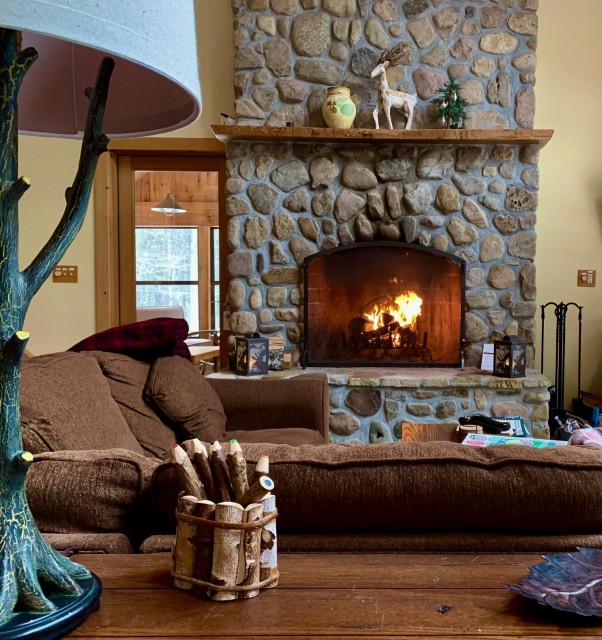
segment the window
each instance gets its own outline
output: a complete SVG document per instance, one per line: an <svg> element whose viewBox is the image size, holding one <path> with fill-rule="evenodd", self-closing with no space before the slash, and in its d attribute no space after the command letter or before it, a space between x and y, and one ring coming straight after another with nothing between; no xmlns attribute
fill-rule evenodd
<svg viewBox="0 0 602 640"><path fill-rule="evenodd" d="M223 244L226 218L220 219L219 213L225 200L226 162L223 146L217 140L157 138L131 141L112 141L112 150L101 157L96 179L96 248L97 326L98 331L114 326L136 322L138 306L183 306L191 331L215 329L220 313L218 263L223 247L218 247L218 233ZM154 210L169 192L186 212L170 215Z"/></svg>
<svg viewBox="0 0 602 640"><path fill-rule="evenodd" d="M137 227L135 231L136 251L136 306L182 306L191 332L200 330L199 317L199 235L198 228L182 227Z"/></svg>
<svg viewBox="0 0 602 640"><path fill-rule="evenodd" d="M211 227L210 243L211 263L211 307L212 327L218 331L220 330L220 290L219 275L220 273L219 227Z"/></svg>

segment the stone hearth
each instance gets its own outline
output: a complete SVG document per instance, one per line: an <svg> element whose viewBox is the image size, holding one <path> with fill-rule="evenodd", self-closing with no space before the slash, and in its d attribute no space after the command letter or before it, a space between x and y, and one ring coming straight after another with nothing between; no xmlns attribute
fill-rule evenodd
<svg viewBox="0 0 602 640"><path fill-rule="evenodd" d="M268 378L287 377L310 373L327 376L330 392L330 428L332 440L336 442L360 443L384 443L398 441L401 436L401 423L425 423L455 422L459 416L480 413L496 417L520 415L532 429L534 437L549 438L550 432L547 423L549 394L547 388L550 382L536 371L528 371L527 377L519 379L502 379L474 368L460 369L426 368L396 369L375 367L362 369L326 368L294 369L270 373ZM235 375L224 372L215 375L221 377L235 377Z"/></svg>

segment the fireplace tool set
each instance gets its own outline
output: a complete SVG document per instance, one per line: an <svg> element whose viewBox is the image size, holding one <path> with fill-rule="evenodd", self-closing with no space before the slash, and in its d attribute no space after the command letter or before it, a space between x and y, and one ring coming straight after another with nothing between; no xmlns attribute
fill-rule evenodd
<svg viewBox="0 0 602 640"><path fill-rule="evenodd" d="M582 344L582 315L583 307L573 302L567 303L559 303L549 302L541 306L542 331L541 348L541 371L544 372L544 356L546 307L553 307L556 320L556 337L554 383L549 389L551 397L550 404L549 426L557 439L568 438L574 429L590 426L583 418L585 414L593 427L598 426L599 414L599 408L597 404L597 397L582 391L581 386ZM564 408L566 363L566 325L567 317L570 307L578 309L577 398L573 399L573 414Z"/></svg>

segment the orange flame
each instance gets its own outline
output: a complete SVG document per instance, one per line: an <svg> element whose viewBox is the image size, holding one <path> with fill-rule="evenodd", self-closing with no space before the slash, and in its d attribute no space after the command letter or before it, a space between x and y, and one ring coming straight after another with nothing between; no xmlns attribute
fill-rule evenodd
<svg viewBox="0 0 602 640"><path fill-rule="evenodd" d="M401 328L408 327L414 331L416 327L416 322L421 313L422 299L414 292L406 291L395 298L394 303L386 303L379 305L375 304L371 313L363 313L363 317L370 323L368 330L375 330L384 326L382 315L386 313L393 317L393 322L398 322Z"/></svg>

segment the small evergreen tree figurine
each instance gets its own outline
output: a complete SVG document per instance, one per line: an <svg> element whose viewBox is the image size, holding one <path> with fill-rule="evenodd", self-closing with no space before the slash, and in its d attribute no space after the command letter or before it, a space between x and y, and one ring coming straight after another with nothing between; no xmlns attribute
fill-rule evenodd
<svg viewBox="0 0 602 640"><path fill-rule="evenodd" d="M456 129L462 128L463 120L466 114L467 101L458 94L460 87L452 78L442 89L438 97L434 98L432 102L438 107L435 113L435 118L442 119L447 128Z"/></svg>

